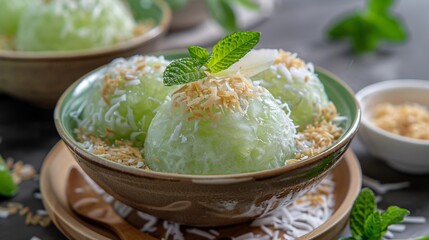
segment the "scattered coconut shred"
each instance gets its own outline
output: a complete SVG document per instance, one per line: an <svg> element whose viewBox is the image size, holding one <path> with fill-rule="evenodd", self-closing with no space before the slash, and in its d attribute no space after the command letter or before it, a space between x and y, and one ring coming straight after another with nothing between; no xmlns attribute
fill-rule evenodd
<svg viewBox="0 0 429 240"><path fill-rule="evenodd" d="M250 223L216 228L199 228L181 225L180 224L159 219L146 213L134 210L130 207L116 200L111 196L106 193L94 182L89 177L85 176L86 181L98 194L102 195L105 201L112 204L120 216L125 219L129 217L137 217L141 220L142 226L137 226L142 231L164 240L177 240L192 239L199 240L210 239L257 240L284 240L294 239L308 233L324 223L332 215L335 203L334 195L335 184L332 173L322 180L320 184L288 206L285 206L266 216L257 219Z"/></svg>

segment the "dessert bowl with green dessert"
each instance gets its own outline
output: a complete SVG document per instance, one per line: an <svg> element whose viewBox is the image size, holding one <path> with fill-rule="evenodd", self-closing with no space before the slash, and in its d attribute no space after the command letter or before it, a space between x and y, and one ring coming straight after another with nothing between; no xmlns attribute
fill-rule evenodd
<svg viewBox="0 0 429 240"><path fill-rule="evenodd" d="M84 76L69 88L62 96L56 107L55 121L58 132L71 151L82 168L92 179L116 199L136 209L164 219L195 226L217 226L244 222L265 215L303 195L318 183L340 160L357 130L360 118L360 111L352 92L342 81L325 71L306 63L295 55L281 50L269 49L251 50L259 42L260 34L255 32L238 32L227 36L215 45L211 53L202 47L190 46L188 55L184 52L173 52L149 56L137 56L127 59L119 59ZM278 89L285 87L286 94Z"/></svg>
<svg viewBox="0 0 429 240"><path fill-rule="evenodd" d="M123 0L53 0L49 1L35 0L18 1L0 0L0 7L3 11L0 15L0 91L35 104L47 107L53 107L64 90L73 82L88 72L119 57L129 57L154 50L159 39L163 37L169 26L172 13L164 1L153 1L150 5L150 10L153 14L140 15L131 11L139 8L127 5Z"/></svg>

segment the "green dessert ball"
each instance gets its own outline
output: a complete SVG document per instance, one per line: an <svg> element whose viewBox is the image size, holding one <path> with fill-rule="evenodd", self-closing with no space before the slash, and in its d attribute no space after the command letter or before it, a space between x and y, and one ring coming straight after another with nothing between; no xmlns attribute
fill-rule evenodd
<svg viewBox="0 0 429 240"><path fill-rule="evenodd" d="M10 37L13 37L17 31L17 29L21 16L26 9L31 5L39 4L37 0L0 0L0 7L1 11L0 16L0 35L6 35Z"/></svg>
<svg viewBox="0 0 429 240"><path fill-rule="evenodd" d="M111 63L105 74L97 80L93 87L92 92L80 111L74 114L79 116L78 121L78 127L83 134L90 134L113 143L116 140L130 140L134 146L142 147L144 143L148 127L155 114L156 110L175 87L164 87L162 76L163 72L169 62L162 57L146 56L134 56L128 60L122 59L118 59Z"/></svg>
<svg viewBox="0 0 429 240"><path fill-rule="evenodd" d="M252 80L269 90L275 98L281 101L281 103L286 104L290 109L284 108L288 113L290 110L290 116L299 129L303 129L309 124L311 124L320 117L322 110L328 106L329 100L322 84L315 72L312 64L307 64L296 56L296 54L279 50L278 56L274 63L270 68L259 74L252 77Z"/></svg>
<svg viewBox="0 0 429 240"><path fill-rule="evenodd" d="M170 100L162 104L150 126L144 148L145 164L154 171L188 174L226 174L252 172L285 166L285 160L293 157L296 151L294 137L296 131L292 121L280 107L272 95L265 88L253 86L250 81L241 76L234 76L221 79L210 76L203 80L187 84L173 94Z"/></svg>
<svg viewBox="0 0 429 240"><path fill-rule="evenodd" d="M35 5L27 9L22 16L18 29L16 39L17 50L26 51L64 51L97 48L108 46L132 37L135 24L134 20L130 12L125 6L122 1L116 0L53 0Z"/></svg>

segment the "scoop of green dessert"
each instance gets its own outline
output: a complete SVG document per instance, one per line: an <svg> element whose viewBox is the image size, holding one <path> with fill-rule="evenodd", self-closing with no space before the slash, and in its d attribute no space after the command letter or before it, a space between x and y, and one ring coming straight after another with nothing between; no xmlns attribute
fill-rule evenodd
<svg viewBox="0 0 429 240"><path fill-rule="evenodd" d="M105 74L98 80L87 100L79 117L78 124L78 128L85 134L90 133L102 139L113 141L116 140L129 140L133 142L135 146L142 147L146 136L147 130L156 110L166 97L176 87L164 87L163 82L162 75L165 68L169 62L162 57L146 56L134 56L128 60L122 59L118 59L111 63Z"/></svg>
<svg viewBox="0 0 429 240"><path fill-rule="evenodd" d="M20 18L23 13L29 6L34 5L35 2L38 3L38 0L0 0L0 7L1 11L0 18L0 35L6 35L12 37L15 35Z"/></svg>
<svg viewBox="0 0 429 240"><path fill-rule="evenodd" d="M296 54L279 50L277 58L272 66L263 72L252 77L253 80L269 90L275 98L288 105L290 109L290 116L294 122L300 129L304 129L308 124L312 124L320 115L322 109L328 106L329 101L323 85L314 72L314 68L312 64L307 64L296 56Z"/></svg>
<svg viewBox="0 0 429 240"><path fill-rule="evenodd" d="M133 36L133 30L135 23L131 14L121 1L115 0L52 0L50 1L45 1L41 4L36 4L23 13L18 29L16 39L16 44L17 50L26 51L62 51L98 48L108 46Z"/></svg>
<svg viewBox="0 0 429 240"><path fill-rule="evenodd" d="M248 79L240 75L234 75L228 77L218 78L211 75L200 81L186 84L172 95L171 99L162 104L150 126L144 148L145 163L151 169L156 171L186 174L225 174L249 172L269 169L284 166L285 160L294 156L295 152L295 143L294 139L295 127L291 120L281 108L272 95L265 88L253 86Z"/></svg>

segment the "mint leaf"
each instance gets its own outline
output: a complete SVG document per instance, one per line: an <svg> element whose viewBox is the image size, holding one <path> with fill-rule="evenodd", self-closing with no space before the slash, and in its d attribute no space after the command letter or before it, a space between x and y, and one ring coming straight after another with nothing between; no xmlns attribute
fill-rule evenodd
<svg viewBox="0 0 429 240"><path fill-rule="evenodd" d="M349 16L341 20L330 28L328 32L329 37L334 40L339 39L350 37L359 31L360 26L361 24L362 18L359 14L356 14Z"/></svg>
<svg viewBox="0 0 429 240"><path fill-rule="evenodd" d="M363 16L357 13L345 18L335 25L331 27L328 33L330 38L334 40L345 39L351 39L352 47L355 52L365 52L372 51L376 49L380 40L380 36L377 32L377 28L369 21Z"/></svg>
<svg viewBox="0 0 429 240"><path fill-rule="evenodd" d="M209 69L210 72L215 73L226 69L240 59L245 55L259 42L260 38L260 32L237 32L227 36L219 41L213 48L211 57L205 66Z"/></svg>
<svg viewBox="0 0 429 240"><path fill-rule="evenodd" d="M197 59L189 58L181 58L170 63L166 68L164 72L163 77L164 85L168 86L177 85L183 84L191 82L196 81L205 77L206 75L202 69L201 70L202 64Z"/></svg>
<svg viewBox="0 0 429 240"><path fill-rule="evenodd" d="M206 63L209 57L209 52L204 48L197 46L189 46L188 49L189 55L190 53L191 58L194 58L198 60L202 64Z"/></svg>
<svg viewBox="0 0 429 240"><path fill-rule="evenodd" d="M374 26L379 35L386 40L388 40L394 42L401 42L405 40L406 40L407 36L405 28L404 28L399 20L394 17L390 16L386 16L382 17L379 15L374 14L369 17L374 24Z"/></svg>
<svg viewBox="0 0 429 240"><path fill-rule="evenodd" d="M381 215L382 219L382 229L384 234L386 232L389 225L393 224L400 223L403 221L404 217L408 215L409 213L409 211L405 209L397 207L398 206L391 206Z"/></svg>
<svg viewBox="0 0 429 240"><path fill-rule="evenodd" d="M364 226L364 231L362 235L362 239L369 240L380 240L382 236L382 219L381 215L379 211L376 211L371 214L366 220Z"/></svg>
<svg viewBox="0 0 429 240"><path fill-rule="evenodd" d="M384 41L397 42L402 42L406 40L407 36L405 28L398 17L389 11L394 0L368 0L368 5L366 9L355 11L345 17L340 19L329 27L327 33L328 37L333 40L348 39L351 43L353 50L358 53L369 52L374 51L378 47L380 42Z"/></svg>
<svg viewBox="0 0 429 240"><path fill-rule="evenodd" d="M393 0L369 0L368 9L368 11L379 14L384 14L388 12L393 3Z"/></svg>
<svg viewBox="0 0 429 240"><path fill-rule="evenodd" d="M354 203L351 213L350 224L352 235L356 238L359 236L363 236L364 231L367 218L375 212L376 208L376 204L375 197L372 191L367 188L363 188Z"/></svg>

